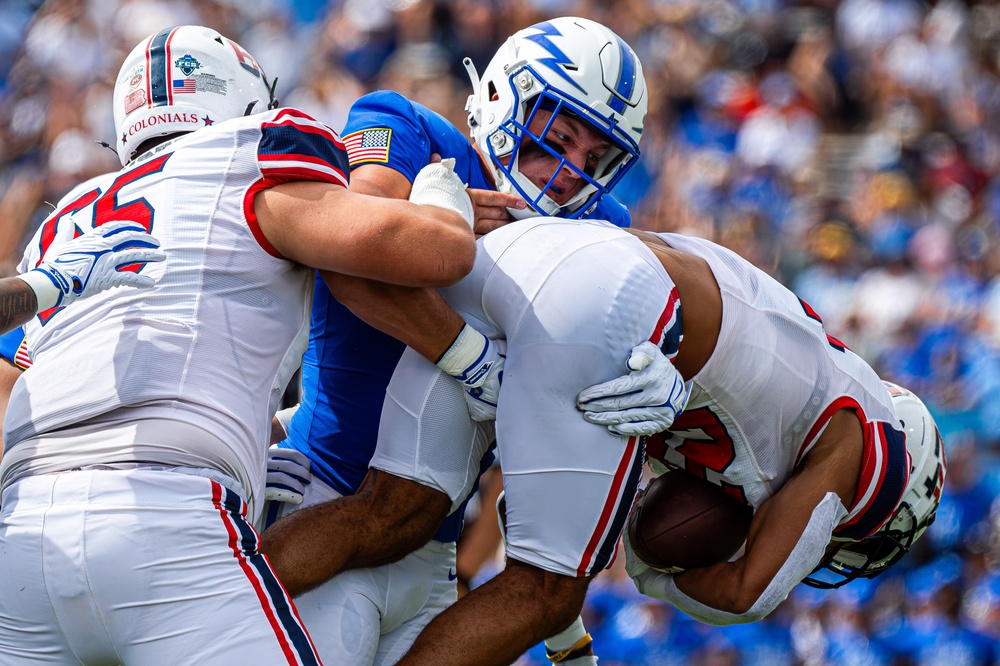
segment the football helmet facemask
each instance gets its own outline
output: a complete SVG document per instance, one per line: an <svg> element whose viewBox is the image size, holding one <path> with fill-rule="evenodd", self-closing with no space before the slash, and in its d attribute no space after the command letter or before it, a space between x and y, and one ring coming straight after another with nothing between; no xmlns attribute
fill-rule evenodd
<svg viewBox="0 0 1000 666"><path fill-rule="evenodd" d="M113 110L117 136L117 151L123 166L135 158L142 144L152 138L191 131L223 121L278 107L273 95L273 84L268 84L263 71L254 58L235 42L208 28L199 26L179 26L161 30L140 42L125 59L117 77L113 98Z"/></svg>
<svg viewBox="0 0 1000 666"><path fill-rule="evenodd" d="M921 400L908 390L890 382L883 382L891 396L895 412L903 427L910 466L909 479L901 500L891 518L874 534L859 541L834 539L821 562L804 582L810 586L829 589L839 587L859 577L873 578L891 567L907 553L913 544L934 521L941 496L947 465L942 438L930 412Z"/></svg>
<svg viewBox="0 0 1000 666"><path fill-rule="evenodd" d="M492 167L498 191L519 194L531 207L522 211L510 209L512 216L553 215L575 218L592 209L603 194L614 187L635 163L647 110L648 96L640 62L630 47L606 26L583 18L563 17L540 23L514 33L500 48L480 77L469 59L465 61L474 89L466 105L471 136ZM571 163L547 136L560 113L584 124L598 137L607 139L611 148L587 169ZM543 188L531 182L519 169L519 153L526 143L534 144L557 160L557 166ZM561 206L546 194L562 168L570 169L584 182L581 190ZM534 134L527 130L541 109L552 113L541 132Z"/></svg>

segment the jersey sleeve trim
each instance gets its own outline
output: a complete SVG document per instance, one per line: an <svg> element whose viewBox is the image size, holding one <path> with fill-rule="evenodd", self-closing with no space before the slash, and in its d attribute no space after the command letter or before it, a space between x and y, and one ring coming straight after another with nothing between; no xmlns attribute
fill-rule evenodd
<svg viewBox="0 0 1000 666"><path fill-rule="evenodd" d="M841 409L853 410L861 422L863 433L863 451L862 466L857 491L849 508L849 512L834 533L839 538L862 539L877 531L892 516L902 496L908 480L909 467L903 434L884 423L869 421L859 403L851 397L843 396L828 405L811 428L795 461L796 468L812 447L834 414Z"/></svg>
<svg viewBox="0 0 1000 666"><path fill-rule="evenodd" d="M257 161L262 176L248 188L243 201L244 216L255 239L268 254L277 258L285 259L270 243L260 228L254 208L254 198L257 193L284 183L300 181L324 182L343 187L349 185L347 152L339 136L332 129L298 110L289 108L278 110L272 119L262 123L260 127L261 135L257 150Z"/></svg>
<svg viewBox="0 0 1000 666"><path fill-rule="evenodd" d="M325 137L339 148L345 150L344 143L333 129L299 110L291 108L285 108L277 111L272 121L263 123L263 127L295 126L302 131Z"/></svg>
<svg viewBox="0 0 1000 666"><path fill-rule="evenodd" d="M273 121L261 123L262 136L258 148L258 160L261 170L272 177L293 176L303 180L319 180L347 186L349 169L345 145L333 130L308 116L293 109L286 109L277 113Z"/></svg>
<svg viewBox="0 0 1000 666"><path fill-rule="evenodd" d="M863 539L873 534L891 519L905 491L909 477L909 463L904 434L884 422L866 422L865 427L864 458L858 490L849 514L835 532L835 536L856 539Z"/></svg>

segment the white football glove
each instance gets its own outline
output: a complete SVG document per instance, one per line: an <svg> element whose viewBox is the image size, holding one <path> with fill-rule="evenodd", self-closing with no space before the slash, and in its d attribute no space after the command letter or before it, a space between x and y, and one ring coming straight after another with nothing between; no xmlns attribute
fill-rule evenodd
<svg viewBox="0 0 1000 666"><path fill-rule="evenodd" d="M441 369L459 381L465 390L465 398L471 417L476 421L486 421L495 420L497 403L501 385L505 358L505 340L491 340L466 324L458 336L436 365Z"/></svg>
<svg viewBox="0 0 1000 666"><path fill-rule="evenodd" d="M116 286L147 288L154 284L153 277L117 269L127 265L163 261L167 256L159 249L159 241L137 223L130 221L115 221L103 225L76 238L53 246L38 267L17 277L29 284L35 293L39 312L55 307L68 305L79 298L85 298Z"/></svg>
<svg viewBox="0 0 1000 666"><path fill-rule="evenodd" d="M302 504L305 487L311 483L310 462L307 456L298 450L271 445L268 454L265 493L265 502L284 502L292 504Z"/></svg>
<svg viewBox="0 0 1000 666"><path fill-rule="evenodd" d="M682 376L654 343L646 341L632 349L626 364L630 374L588 388L581 392L577 399L577 408L584 412L584 418L589 422L607 426L614 435L627 436L651 435L668 429L676 417L686 406L689 394Z"/></svg>
<svg viewBox="0 0 1000 666"><path fill-rule="evenodd" d="M431 163L422 168L414 179L408 201L416 204L436 206L452 210L460 214L473 230L475 221L474 206L466 190L466 186L454 171L455 158L448 158L435 163Z"/></svg>

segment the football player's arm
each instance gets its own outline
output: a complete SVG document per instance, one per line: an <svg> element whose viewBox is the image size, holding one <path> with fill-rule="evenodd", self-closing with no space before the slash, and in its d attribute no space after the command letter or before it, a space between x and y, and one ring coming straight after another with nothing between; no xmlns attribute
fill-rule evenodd
<svg viewBox="0 0 1000 666"><path fill-rule="evenodd" d="M401 286L331 271L321 271L322 276L334 297L368 324L400 340L433 362L440 358L465 324L462 318L449 307L436 289ZM361 166L352 171L350 187L353 192L385 199L406 200L410 195L411 183L403 174L389 167L371 164Z"/></svg>
<svg viewBox="0 0 1000 666"><path fill-rule="evenodd" d="M804 459L801 465L780 490L757 510L751 523L744 555L734 561L686 571L672 576L647 569L635 578L637 588L645 594L668 601L698 620L711 624L732 624L756 621L769 614L801 580L810 574L823 556L834 530L847 513L858 484L861 460L861 425L852 412L840 411L827 429L835 428L839 435L822 438Z"/></svg>
<svg viewBox="0 0 1000 666"><path fill-rule="evenodd" d="M363 279L342 273L321 273L333 296L368 324L402 341L446 372L457 378L467 390L466 399L474 420L486 420L494 417L503 359L496 345L465 322L434 289L417 289ZM353 192L390 199L413 197L415 186L401 173L391 168L377 165L363 165L352 172L351 187Z"/></svg>
<svg viewBox="0 0 1000 666"><path fill-rule="evenodd" d="M445 286L455 283L471 270L475 255L474 239L470 225L458 212L437 206L419 205L406 201L366 196L333 184L313 181L300 181L277 185L257 193L254 199L254 210L261 232L279 254L293 261L311 267L408 286Z"/></svg>
<svg viewBox="0 0 1000 666"><path fill-rule="evenodd" d="M13 386L22 371L21 369L9 362L6 358L0 357L0 425L3 421L5 416L7 406ZM0 428L0 458L2 458L3 447L2 432L2 428Z"/></svg>
<svg viewBox="0 0 1000 666"><path fill-rule="evenodd" d="M23 280L13 277L0 279L0 336L26 323L36 314L38 307L37 298L33 289Z"/></svg>

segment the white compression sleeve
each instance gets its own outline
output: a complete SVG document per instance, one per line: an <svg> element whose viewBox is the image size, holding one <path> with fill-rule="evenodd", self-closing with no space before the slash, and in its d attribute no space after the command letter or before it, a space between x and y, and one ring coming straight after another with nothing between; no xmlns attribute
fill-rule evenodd
<svg viewBox="0 0 1000 666"><path fill-rule="evenodd" d="M797 583L810 574L823 555L835 528L848 512L836 494L831 492L826 495L813 511L810 520L792 552L761 595L747 612L742 614L731 613L712 608L686 595L676 586L673 575L665 574L652 570L642 573L634 582L641 593L669 602L693 618L710 625L727 625L754 622L768 615L785 599Z"/></svg>

